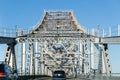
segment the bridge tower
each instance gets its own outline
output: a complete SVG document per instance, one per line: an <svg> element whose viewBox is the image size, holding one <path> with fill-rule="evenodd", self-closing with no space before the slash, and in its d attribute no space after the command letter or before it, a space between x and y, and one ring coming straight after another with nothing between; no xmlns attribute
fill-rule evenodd
<svg viewBox="0 0 120 80"><path fill-rule="evenodd" d="M28 34L23 34L18 36L16 40L19 42L17 43L22 43L22 47L23 47L21 50L23 56L22 57L22 62L24 61L27 63L22 63L22 73L27 74L38 74L45 75L43 74L52 75L53 70L63 70L69 75L74 75L75 78L78 74L83 74L85 75L89 73L95 69L95 63L94 65L95 59L94 54L95 54L94 50L95 48L95 44L98 44L100 43L98 37L97 43L96 42L96 37L91 35L87 34L84 28L80 25L78 23L73 13L73 11L63 11L57 10L55 11L44 11L44 13L42 17L42 20L37 23L39 24L36 24L35 28L31 30ZM104 73L104 72L111 73L111 68L108 56L107 44L102 44L100 47L99 67L98 71ZM103 68L104 64L106 66Z"/></svg>
<svg viewBox="0 0 120 80"><path fill-rule="evenodd" d="M90 37L86 35L84 28L80 25L78 23L73 13L73 11L62 11L56 10L58 11L44 11L44 15L43 15L42 19L30 33L26 35L22 35L16 39L20 42L25 41L25 43L30 43L34 46L29 45L25 47L29 49L28 50L26 54L31 54L29 59L27 63L30 63L31 65L29 70L34 70L29 74L34 74L36 73L35 71L37 70L37 73L46 74L53 73L51 72L58 69L62 69L64 70L70 75L74 74L75 75L79 73L86 74L88 71L88 66L89 68L88 62L89 64L88 59L88 42ZM38 66L33 66L34 64L33 65L34 61L37 65ZM35 41L37 44L36 48L35 46L34 48L35 43L34 45ZM25 53L24 50L24 49L22 49L23 51L21 52ZM37 57L36 55L35 53L37 53ZM34 50L35 48L35 52ZM25 72L24 70L23 72Z"/></svg>
<svg viewBox="0 0 120 80"><path fill-rule="evenodd" d="M95 68L95 51L96 47L95 44L99 45L99 51L100 51L99 55L98 74L104 74L104 72L107 76L111 76L112 71L108 52L108 47L107 43L111 43L111 42L115 43L120 40L119 39L110 38L99 38L86 33L85 29L80 25L78 23L73 13L73 11L63 11L58 10L54 11L44 11L44 13L41 21L38 22L35 27L26 34L21 33L15 38L1 37L0 39L0 43L4 43L8 45L7 46L5 57L5 63L9 65L14 69L12 70L17 70L15 47L16 43L20 43L21 47L18 48L20 48L21 60L21 74L26 75L37 75L35 74L44 75L52 75L52 72L56 70L64 70L69 76L74 75L72 76L76 77L80 74L85 75L91 74L91 72L94 72Z"/></svg>

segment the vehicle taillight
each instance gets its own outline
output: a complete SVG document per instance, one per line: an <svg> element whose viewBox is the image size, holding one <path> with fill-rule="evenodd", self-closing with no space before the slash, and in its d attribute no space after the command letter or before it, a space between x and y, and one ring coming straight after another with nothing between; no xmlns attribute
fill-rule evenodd
<svg viewBox="0 0 120 80"><path fill-rule="evenodd" d="M7 75L3 72L0 72L0 76L5 76Z"/></svg>

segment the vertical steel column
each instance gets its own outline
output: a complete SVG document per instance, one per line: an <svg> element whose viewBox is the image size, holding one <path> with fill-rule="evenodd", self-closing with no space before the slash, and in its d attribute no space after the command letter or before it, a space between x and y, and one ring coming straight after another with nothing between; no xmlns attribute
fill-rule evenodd
<svg viewBox="0 0 120 80"><path fill-rule="evenodd" d="M48 71L48 75L52 76L52 72L49 68Z"/></svg>
<svg viewBox="0 0 120 80"><path fill-rule="evenodd" d="M74 66L71 67L73 67L71 71L72 71L72 74L75 78L74 70Z"/></svg>
<svg viewBox="0 0 120 80"><path fill-rule="evenodd" d="M82 56L83 49L83 45L81 40L80 47L80 55ZM81 57L80 60L80 74L82 74L82 67L81 69L83 59Z"/></svg>
<svg viewBox="0 0 120 80"><path fill-rule="evenodd" d="M35 73L35 67L34 54L34 47L33 43L29 43L29 50L31 55L30 58L30 74L34 75Z"/></svg>
<svg viewBox="0 0 120 80"><path fill-rule="evenodd" d="M26 74L29 75L30 73L30 53L27 54L26 65Z"/></svg>
<svg viewBox="0 0 120 80"><path fill-rule="evenodd" d="M44 74L44 66L43 55L45 51L44 50L44 42L40 44L39 47L40 59L39 58L40 62L39 60L38 65L39 69L38 67L40 74Z"/></svg>
<svg viewBox="0 0 120 80"><path fill-rule="evenodd" d="M16 43L10 43L12 44L7 44L7 48L5 58L5 63L11 66L13 70L15 70L17 74L17 68L16 61L16 57L14 47Z"/></svg>
<svg viewBox="0 0 120 80"><path fill-rule="evenodd" d="M25 46L25 42L21 43L22 46L21 47L21 53L22 51L21 60L21 71L24 76L26 72L25 69L26 61L26 57Z"/></svg>
<svg viewBox="0 0 120 80"><path fill-rule="evenodd" d="M82 68L82 73L85 74L87 73L87 63L86 65L87 59L87 40L85 38L83 48L83 55Z"/></svg>
<svg viewBox="0 0 120 80"><path fill-rule="evenodd" d="M38 74L38 50L37 52L38 48L38 42L36 40L35 45L35 53L34 58L35 56L34 60L35 58L35 74Z"/></svg>
<svg viewBox="0 0 120 80"><path fill-rule="evenodd" d="M40 74L41 74L41 64L40 59L41 58L37 58L37 62L38 63L37 67L38 69L37 73ZM41 57L41 45L42 44L38 43L38 51L37 57L39 56L40 57Z"/></svg>
<svg viewBox="0 0 120 80"><path fill-rule="evenodd" d="M38 64L37 68L38 68L37 74L40 74L41 70L40 72L40 61L38 59Z"/></svg>
<svg viewBox="0 0 120 80"><path fill-rule="evenodd" d="M85 70L84 72L84 68L85 64L84 66L85 60L84 56L85 58L84 51L84 44L83 42L82 49L82 58L83 56L82 61L82 74L84 74Z"/></svg>
<svg viewBox="0 0 120 80"><path fill-rule="evenodd" d="M104 57L104 46L102 45L100 45L100 53L99 58L98 71L99 74L105 73L104 68L105 70L104 66L105 68Z"/></svg>
<svg viewBox="0 0 120 80"><path fill-rule="evenodd" d="M92 42L90 42L90 70L93 70L94 68L94 43Z"/></svg>
<svg viewBox="0 0 120 80"><path fill-rule="evenodd" d="M44 49L44 44L43 43L41 49L42 47L41 57L41 74L44 74L44 63L43 59Z"/></svg>
<svg viewBox="0 0 120 80"><path fill-rule="evenodd" d="M45 73L43 74L47 75L47 66L44 66L44 71Z"/></svg>
<svg viewBox="0 0 120 80"><path fill-rule="evenodd" d="M110 76L112 72L111 66L108 54L108 45L106 44L101 44L100 47L100 52L99 61L98 72L99 74L106 73L107 76Z"/></svg>
<svg viewBox="0 0 120 80"><path fill-rule="evenodd" d="M77 74L80 74L80 67L81 57L80 59L81 53L80 49L81 45L80 47L80 42L78 42L78 56L77 67L77 71L78 69Z"/></svg>
<svg viewBox="0 0 120 80"><path fill-rule="evenodd" d="M106 61L105 59L106 63L106 64L108 76L110 76L112 72L112 69L109 57L108 49L108 45L106 44L102 44L104 45L105 53L105 57Z"/></svg>

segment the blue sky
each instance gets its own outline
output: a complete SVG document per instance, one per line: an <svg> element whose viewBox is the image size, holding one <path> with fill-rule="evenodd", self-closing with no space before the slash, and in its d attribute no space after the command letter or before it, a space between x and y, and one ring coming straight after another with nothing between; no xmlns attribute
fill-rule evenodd
<svg viewBox="0 0 120 80"><path fill-rule="evenodd" d="M112 30L112 32L117 34L117 25L120 24L120 0L0 0L0 29L4 27L9 29L10 28L15 28L15 25L18 25L18 27L23 27L21 28L27 29L31 28L36 24L37 24L41 17L42 17L44 9L45 10L73 10L76 17L79 23L85 27L90 29L94 28L98 28L98 24L99 26L99 28L102 32L102 29L105 29L106 34L107 33L110 26ZM120 68L119 70L120 65L119 60L120 62L120 46L118 45L109 45L109 47L110 57L113 69L113 72L120 72ZM3 56L2 56L0 60L3 59ZM3 55L2 51L0 53L1 54Z"/></svg>

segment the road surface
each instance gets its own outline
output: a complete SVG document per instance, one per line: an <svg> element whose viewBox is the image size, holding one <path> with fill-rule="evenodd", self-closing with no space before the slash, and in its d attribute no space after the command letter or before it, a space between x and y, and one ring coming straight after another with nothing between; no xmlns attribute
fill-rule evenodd
<svg viewBox="0 0 120 80"><path fill-rule="evenodd" d="M40 78L38 79L33 79L36 80L52 80L52 78ZM69 78L66 80L83 80L85 79L75 78Z"/></svg>

